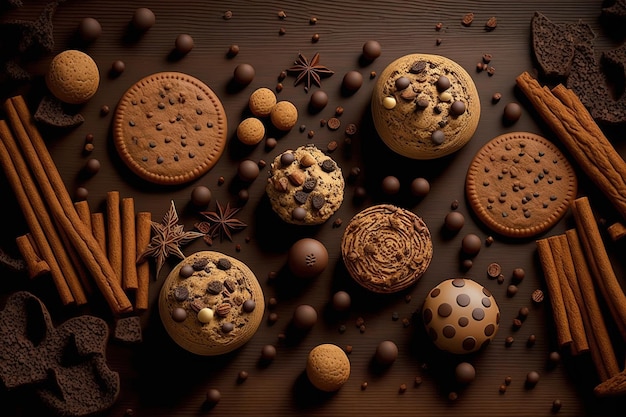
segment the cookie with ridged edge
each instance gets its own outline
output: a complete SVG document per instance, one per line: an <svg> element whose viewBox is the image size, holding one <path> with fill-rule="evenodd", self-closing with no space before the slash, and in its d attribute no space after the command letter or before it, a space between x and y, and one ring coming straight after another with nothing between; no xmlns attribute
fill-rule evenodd
<svg viewBox="0 0 626 417"><path fill-rule="evenodd" d="M398 154L411 158L421 160L435 159L454 153L463 147L472 137L478 125L481 109L479 96L473 80L466 70L453 60L439 55L421 54L410 54L399 58L388 65L379 76L374 89L371 101L371 110L376 131L387 146ZM449 83L438 83L439 77L445 77Z"/></svg>
<svg viewBox="0 0 626 417"><path fill-rule="evenodd" d="M252 338L257 331L263 317L265 306L263 291L254 273L241 261L219 252L211 251L199 251L187 257L172 270L166 279L160 292L158 305L161 320L168 334L181 347L194 354L206 356L215 356L230 352L242 346ZM200 310L211 309L212 320L202 320Z"/></svg>
<svg viewBox="0 0 626 417"><path fill-rule="evenodd" d="M577 179L574 169L566 158L555 145L543 137L529 132L513 132L498 136L487 143L477 152L469 166L466 178L466 193L469 204L476 215L488 228L501 235L514 238L532 237L550 229L564 216L577 192Z"/></svg>
<svg viewBox="0 0 626 417"><path fill-rule="evenodd" d="M432 259L433 248L430 231L422 218L408 210L388 204L379 204L365 209L358 213L351 219L344 232L341 243L341 252L344 263L351 277L364 288L377 293L392 293L400 291L414 284L426 271Z"/></svg>
<svg viewBox="0 0 626 417"><path fill-rule="evenodd" d="M227 117L222 104L217 96L205 83L190 75L178 72L163 72L150 75L138 81L125 92L116 108L113 124L113 137L116 149L124 163L137 175L147 181L163 185L173 185L186 183L198 178L208 171L216 164L223 152L227 139Z"/></svg>

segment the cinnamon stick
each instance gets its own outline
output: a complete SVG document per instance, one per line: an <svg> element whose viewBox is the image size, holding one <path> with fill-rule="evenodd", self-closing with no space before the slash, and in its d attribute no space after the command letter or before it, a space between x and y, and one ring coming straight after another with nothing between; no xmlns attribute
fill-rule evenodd
<svg viewBox="0 0 626 417"><path fill-rule="evenodd" d="M90 231L80 220L54 162L34 122L33 118L22 96L16 96L5 101L5 111L21 146L25 159L30 166L35 178L53 216L64 231L82 259L95 280L101 292L114 314L118 315L132 310L132 304L119 284L117 277L104 253Z"/></svg>
<svg viewBox="0 0 626 417"><path fill-rule="evenodd" d="M90 230L92 228L91 219L91 211L87 200L82 200L74 203L77 212L79 217Z"/></svg>
<svg viewBox="0 0 626 417"><path fill-rule="evenodd" d="M16 240L17 247L24 260L29 278L34 279L50 272L50 266L45 260L41 258L36 248L31 234L29 233L17 237Z"/></svg>
<svg viewBox="0 0 626 417"><path fill-rule="evenodd" d="M106 233L106 223L105 218L103 213L99 212L91 213L91 228L93 236L97 240L100 245L102 250L106 252L107 248Z"/></svg>
<svg viewBox="0 0 626 417"><path fill-rule="evenodd" d="M107 256L113 270L119 279L119 283L122 284L123 276L122 253L122 236L120 206L120 196L118 191L108 191L106 198L106 214L107 236Z"/></svg>
<svg viewBox="0 0 626 417"><path fill-rule="evenodd" d="M581 168L595 184L606 196L623 218L626 219L626 163L604 135L575 93L560 85L551 90L542 86L526 72L517 77L516 81L518 86L526 96L540 116L555 133Z"/></svg>
<svg viewBox="0 0 626 417"><path fill-rule="evenodd" d="M582 245L585 250L586 259L591 268L594 280L596 284L599 288L608 306L612 316L624 340L626 341L626 296L622 290L607 253L596 221L587 197L580 197L573 201L572 209Z"/></svg>
<svg viewBox="0 0 626 417"><path fill-rule="evenodd" d="M138 286L135 296L135 308L139 311L144 311L148 309L149 297L149 262L143 262L136 265ZM151 212L138 212L136 219L136 243L137 254L143 253L150 243L151 235Z"/></svg>
<svg viewBox="0 0 626 417"><path fill-rule="evenodd" d="M574 268L576 272L576 278L582 299L579 305L586 310L590 324L586 325L586 329L593 333L601 363L596 365L601 381L612 377L620 371L612 344L600 306L589 268L576 229L570 229L566 231L567 243L569 247ZM606 374L606 378L602 376Z"/></svg>
<svg viewBox="0 0 626 417"><path fill-rule="evenodd" d="M123 288L126 290L137 290L138 286L138 281L136 263L137 254L136 227L134 202L133 198L123 198L121 208L121 226L122 244L123 252L122 257L123 275Z"/></svg>
<svg viewBox="0 0 626 417"><path fill-rule="evenodd" d="M626 236L626 225L625 225L621 222L617 222L607 227L607 231L612 241L617 241Z"/></svg>
<svg viewBox="0 0 626 417"><path fill-rule="evenodd" d="M606 397L624 395L626 394L626 369L611 378L598 384L594 389L594 394L598 397Z"/></svg>
<svg viewBox="0 0 626 417"><path fill-rule="evenodd" d="M550 245L547 239L536 240L536 242L539 258L545 278L549 297L551 302L557 337L557 341L560 348L571 344L573 340L570 328L568 317L562 292L558 276L557 269Z"/></svg>

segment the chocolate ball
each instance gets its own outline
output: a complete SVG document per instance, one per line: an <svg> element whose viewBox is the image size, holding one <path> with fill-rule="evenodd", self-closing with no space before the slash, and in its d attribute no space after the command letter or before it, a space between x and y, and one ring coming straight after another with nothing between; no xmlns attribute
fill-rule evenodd
<svg viewBox="0 0 626 417"><path fill-rule="evenodd" d="M218 403L221 399L221 394L219 390L214 388L210 388L212 389L207 390L206 396L206 400L208 404L214 405Z"/></svg>
<svg viewBox="0 0 626 417"><path fill-rule="evenodd" d="M124 72L125 68L125 64L124 61L120 60L115 60L111 65L111 73L114 75L119 75Z"/></svg>
<svg viewBox="0 0 626 417"><path fill-rule="evenodd" d="M448 77L441 75L438 79L436 83L437 90L440 91L444 91L450 88L451 84L450 80Z"/></svg>
<svg viewBox="0 0 626 417"><path fill-rule="evenodd" d="M304 207L298 206L299 207L295 207L292 211L292 218L295 220L301 221L305 219L307 212L307 211Z"/></svg>
<svg viewBox="0 0 626 417"><path fill-rule="evenodd" d="M532 388L539 382L540 378L540 374L536 371L531 371L527 374L525 383L526 387L531 388Z"/></svg>
<svg viewBox="0 0 626 417"><path fill-rule="evenodd" d="M411 183L411 192L414 196L422 198L428 194L430 190L430 185L428 181L424 178L419 177L414 179Z"/></svg>
<svg viewBox="0 0 626 417"><path fill-rule="evenodd" d="M311 109L316 110L320 110L327 106L329 100L328 97L327 93L321 90L317 90L311 95L310 100L310 105Z"/></svg>
<svg viewBox="0 0 626 417"><path fill-rule="evenodd" d="M378 58L381 54L381 46L379 42L375 40L367 40L363 45L362 50L362 54L365 59L369 61L372 61Z"/></svg>
<svg viewBox="0 0 626 417"><path fill-rule="evenodd" d="M251 83L255 76L255 70L252 65L244 63L237 65L234 71L234 81L243 86L247 85Z"/></svg>
<svg viewBox="0 0 626 417"><path fill-rule="evenodd" d="M208 187L199 185L194 188L191 193L191 203L195 206L200 208L205 207L208 205L212 197L212 193Z"/></svg>
<svg viewBox="0 0 626 417"><path fill-rule="evenodd" d="M179 34L175 40L175 48L178 53L183 55L189 53L193 49L194 45L194 41L192 37L188 34Z"/></svg>
<svg viewBox="0 0 626 417"><path fill-rule="evenodd" d="M328 262L328 252L325 246L318 240L311 238L302 238L294 243L289 250L288 255L288 265L293 274L300 278L312 278L317 276L323 272L327 266Z"/></svg>
<svg viewBox="0 0 626 417"><path fill-rule="evenodd" d="M150 9L141 7L135 10L132 19L132 24L134 28L140 31L146 31L154 25L156 21L155 15Z"/></svg>
<svg viewBox="0 0 626 417"><path fill-rule="evenodd" d="M82 19L79 25L78 29L78 33L80 38L83 42L88 43L92 42L98 38L102 34L102 29L101 25L97 19L89 17L87 17Z"/></svg>
<svg viewBox="0 0 626 417"><path fill-rule="evenodd" d="M344 76L342 83L343 88L348 92L354 92L358 90L362 85L363 81L363 77L361 73L355 70L352 70L347 72Z"/></svg>
<svg viewBox="0 0 626 417"><path fill-rule="evenodd" d="M275 346L269 344L262 346L261 353L261 359L264 361L270 361L274 359L276 357L277 351Z"/></svg>
<svg viewBox="0 0 626 417"><path fill-rule="evenodd" d="M303 330L307 330L311 328L316 324L318 317L317 312L314 307L306 304L300 305L294 310L292 324L297 328Z"/></svg>
<svg viewBox="0 0 626 417"><path fill-rule="evenodd" d="M88 175L94 175L99 172L100 168L101 168L101 164L99 160L95 158L90 158L86 163L84 167L84 172Z"/></svg>
<svg viewBox="0 0 626 417"><path fill-rule="evenodd" d="M76 189L75 196L75 200L78 201L86 200L88 196L88 192L87 188L83 187L79 187Z"/></svg>
<svg viewBox="0 0 626 417"><path fill-rule="evenodd" d="M332 301L332 305L335 310L342 312L346 311L350 308L351 304L351 298L349 294L345 291L337 291L333 296Z"/></svg>
<svg viewBox="0 0 626 417"><path fill-rule="evenodd" d="M518 103L512 102L507 104L504 108L503 113L503 118L505 122L510 123L514 123L520 119L522 112L521 106Z"/></svg>
<svg viewBox="0 0 626 417"><path fill-rule="evenodd" d="M456 366L455 371L455 377L457 382L463 384L468 384L474 381L476 376L476 371L473 365L467 362L461 362Z"/></svg>
<svg viewBox="0 0 626 417"><path fill-rule="evenodd" d="M259 166L256 162L252 160L247 159L240 162L238 169L238 175L241 180L247 182L251 182L255 180L258 176L260 172Z"/></svg>
<svg viewBox="0 0 626 417"><path fill-rule="evenodd" d="M381 187L383 192L388 195L392 195L397 194L400 190L400 182L398 178L394 176L386 176L382 181Z"/></svg>
<svg viewBox="0 0 626 417"><path fill-rule="evenodd" d="M402 76L402 77L397 78L395 82L395 86L397 90L403 90L410 86L410 80L406 77Z"/></svg>
<svg viewBox="0 0 626 417"><path fill-rule="evenodd" d="M459 116L461 115L465 112L466 108L466 104L460 101L455 101L450 107L450 113L454 116Z"/></svg>
<svg viewBox="0 0 626 417"><path fill-rule="evenodd" d="M376 361L381 365L391 365L397 359L398 355L398 347L393 341L387 340L379 343L376 349L375 356Z"/></svg>
<svg viewBox="0 0 626 417"><path fill-rule="evenodd" d="M475 234L470 233L465 236L462 240L461 247L462 245L462 250L465 254L473 256L477 254L480 250L482 245L482 241L480 237Z"/></svg>
<svg viewBox="0 0 626 417"><path fill-rule="evenodd" d="M444 224L446 229L451 232L458 232L464 225L465 220L463 214L457 211L450 211L446 216L444 220Z"/></svg>

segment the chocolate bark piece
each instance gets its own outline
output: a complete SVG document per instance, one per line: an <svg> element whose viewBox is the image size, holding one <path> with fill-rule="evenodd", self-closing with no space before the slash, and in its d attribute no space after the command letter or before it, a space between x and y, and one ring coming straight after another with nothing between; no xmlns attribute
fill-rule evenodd
<svg viewBox="0 0 626 417"><path fill-rule="evenodd" d="M59 127L74 127L84 123L84 117L79 113L72 114L66 111L63 103L59 100L52 96L47 95L42 98L34 115L35 120L50 126Z"/></svg>
<svg viewBox="0 0 626 417"><path fill-rule="evenodd" d="M142 342L142 330L139 316L130 316L117 319L115 322L114 332L113 337L116 341L130 344Z"/></svg>

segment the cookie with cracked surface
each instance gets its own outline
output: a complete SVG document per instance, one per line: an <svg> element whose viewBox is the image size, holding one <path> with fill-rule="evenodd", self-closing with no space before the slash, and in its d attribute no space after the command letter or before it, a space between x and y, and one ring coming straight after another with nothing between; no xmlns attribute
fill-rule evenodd
<svg viewBox="0 0 626 417"><path fill-rule="evenodd" d="M342 237L341 246L342 258L351 277L364 288L377 293L392 293L400 291L414 284L426 271L432 259L433 249L430 231L424 221L414 213L408 210L388 204L380 204L364 209L353 217L347 226Z"/></svg>
<svg viewBox="0 0 626 417"><path fill-rule="evenodd" d="M493 231L507 237L522 238L535 236L552 228L565 214L577 191L577 177L570 163L554 144L543 137L529 132L513 132L498 136L487 143L476 153L469 167L466 178L466 193L469 204L478 218Z"/></svg>
<svg viewBox="0 0 626 417"><path fill-rule="evenodd" d="M186 183L198 178L207 172L216 164L223 152L227 138L227 118L222 103L214 92L200 80L187 74L176 72L163 72L150 75L138 81L125 92L116 108L113 125L113 135L116 148L121 158L135 174L147 181L163 185L173 185Z"/></svg>

